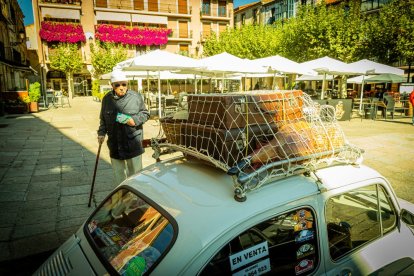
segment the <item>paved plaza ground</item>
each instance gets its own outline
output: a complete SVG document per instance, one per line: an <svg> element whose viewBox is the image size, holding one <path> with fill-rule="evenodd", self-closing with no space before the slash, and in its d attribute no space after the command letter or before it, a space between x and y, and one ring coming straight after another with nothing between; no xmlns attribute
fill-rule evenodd
<svg viewBox="0 0 414 276"><path fill-rule="evenodd" d="M96 137L100 104L89 97L73 99L71 108L51 108L38 113L21 115L7 115L0 118L0 261L11 260L54 249L64 242L82 223L93 210L87 206L98 144ZM390 180L398 196L414 203L414 128L411 124L411 117L386 121L354 118L350 121L340 122L350 142L366 150L364 163L377 170ZM95 199L98 204L114 187L108 151L105 144L102 149L95 187ZM151 120L144 125L145 138L155 137L160 129L156 122ZM154 163L150 147L143 156L144 166Z"/></svg>

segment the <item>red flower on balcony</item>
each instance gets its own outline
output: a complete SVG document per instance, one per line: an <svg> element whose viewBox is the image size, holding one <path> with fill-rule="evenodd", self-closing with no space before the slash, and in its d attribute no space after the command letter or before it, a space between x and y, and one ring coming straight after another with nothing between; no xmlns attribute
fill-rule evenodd
<svg viewBox="0 0 414 276"><path fill-rule="evenodd" d="M46 40L48 42L55 42L53 41L70 43L85 42L86 40L82 26L78 24L64 23L44 21L41 24L41 28L39 34L42 40Z"/></svg>
<svg viewBox="0 0 414 276"><path fill-rule="evenodd" d="M105 42L120 43L124 45L137 45L141 46L154 45L165 45L168 41L168 36L172 31L171 29L161 28L156 28L134 27L133 28L122 26L116 26L104 24L96 25L96 30L95 35L96 39Z"/></svg>

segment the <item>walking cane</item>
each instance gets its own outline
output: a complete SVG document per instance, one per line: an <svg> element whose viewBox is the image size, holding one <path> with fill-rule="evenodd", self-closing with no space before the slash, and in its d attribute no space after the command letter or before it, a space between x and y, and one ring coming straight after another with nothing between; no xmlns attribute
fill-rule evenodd
<svg viewBox="0 0 414 276"><path fill-rule="evenodd" d="M99 142L99 145L96 159L94 171L92 183L89 198L88 207L92 206L91 205L91 203L94 187L95 181L99 158L102 144L102 142Z"/></svg>

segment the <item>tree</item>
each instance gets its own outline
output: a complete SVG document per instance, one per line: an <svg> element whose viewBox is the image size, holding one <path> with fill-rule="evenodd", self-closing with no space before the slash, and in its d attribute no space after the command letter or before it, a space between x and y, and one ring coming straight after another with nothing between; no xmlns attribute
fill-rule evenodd
<svg viewBox="0 0 414 276"><path fill-rule="evenodd" d="M206 41L204 45L203 52L204 56L211 56L225 51L236 56L243 58L258 58L268 56L278 51L279 44L278 33L276 29L271 26L255 25L247 25L239 29L228 29L220 34L219 38L213 33Z"/></svg>
<svg viewBox="0 0 414 276"><path fill-rule="evenodd" d="M396 51L402 62L406 62L408 65L408 71L407 82L410 82L410 72L412 63L414 60L414 26L413 22L414 18L414 0L410 0L406 1L395 1L385 9L385 13L388 13L388 9L390 9L392 13L395 10L403 12L399 12L399 17L397 33Z"/></svg>
<svg viewBox="0 0 414 276"><path fill-rule="evenodd" d="M73 74L80 71L83 65L82 57L78 50L78 45L69 43L59 43L55 49L50 55L50 65L52 69L58 70L66 73L66 79L68 83L68 90L69 98L72 99L73 97L74 86L73 83Z"/></svg>
<svg viewBox="0 0 414 276"><path fill-rule="evenodd" d="M296 61L301 62L322 57L323 56L329 56L347 62L351 62L359 59L359 42L363 36L362 27L359 12L359 6L354 5L352 1L348 6L344 3L334 7L330 7L323 4L314 6L312 5L305 5L300 7L297 16L284 23L281 37L281 55Z"/></svg>
<svg viewBox="0 0 414 276"><path fill-rule="evenodd" d="M94 69L93 74L95 78L99 78L103 74L111 72L116 64L126 59L127 55L126 47L120 45L116 45L112 43L101 43L99 42L95 45L91 45L91 62Z"/></svg>

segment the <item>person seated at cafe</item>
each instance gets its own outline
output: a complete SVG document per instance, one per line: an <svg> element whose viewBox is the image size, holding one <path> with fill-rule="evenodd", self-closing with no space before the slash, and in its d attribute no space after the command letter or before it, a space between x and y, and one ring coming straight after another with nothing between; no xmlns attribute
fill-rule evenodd
<svg viewBox="0 0 414 276"><path fill-rule="evenodd" d="M374 97L380 99L384 98L383 97L384 91L383 89L375 89L375 92Z"/></svg>

